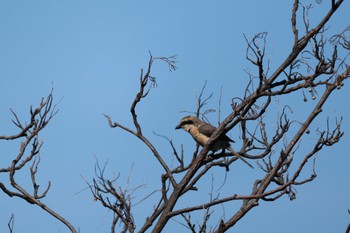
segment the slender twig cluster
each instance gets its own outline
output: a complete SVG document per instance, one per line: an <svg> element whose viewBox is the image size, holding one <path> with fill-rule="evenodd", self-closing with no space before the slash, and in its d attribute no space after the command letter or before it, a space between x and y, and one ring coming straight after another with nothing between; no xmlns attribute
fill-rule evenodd
<svg viewBox="0 0 350 233"><path fill-rule="evenodd" d="M7 136L0 136L0 140L21 140L20 149L16 157L12 160L11 164L7 167L0 168L0 173L7 173L9 178L9 186L2 182L0 182L0 189L10 197L18 197L26 201L31 204L37 205L67 226L71 232L77 232L68 221L46 205L41 201L48 193L51 186L50 180L45 190L40 192L39 189L40 185L37 183L36 178L40 162L40 151L44 142L39 140L39 134L48 124L57 113L56 105L53 105L53 98L52 91L46 98L42 98L37 108L30 107L29 113L30 115L28 123L24 123L20 120L15 111L11 109L14 118L12 121L15 126L19 129L19 133ZM23 185L19 183L16 177L17 172L23 171L26 166L29 166L30 176L33 189L31 190L26 189Z"/></svg>

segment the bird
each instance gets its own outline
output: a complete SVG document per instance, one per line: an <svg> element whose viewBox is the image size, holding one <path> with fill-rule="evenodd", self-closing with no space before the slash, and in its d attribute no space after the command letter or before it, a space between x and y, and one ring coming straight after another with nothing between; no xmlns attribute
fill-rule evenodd
<svg viewBox="0 0 350 233"><path fill-rule="evenodd" d="M186 116L181 119L179 124L174 128L177 129L181 128L189 133L197 143L203 147L207 144L208 140L217 128L210 124L200 120L196 117L192 116ZM230 144L231 142L233 143L234 141L226 135L222 135L221 137L217 139L214 143L209 149L214 152L215 152L221 149L223 150L227 149L234 155L240 159L250 167L255 168L249 163L232 148Z"/></svg>

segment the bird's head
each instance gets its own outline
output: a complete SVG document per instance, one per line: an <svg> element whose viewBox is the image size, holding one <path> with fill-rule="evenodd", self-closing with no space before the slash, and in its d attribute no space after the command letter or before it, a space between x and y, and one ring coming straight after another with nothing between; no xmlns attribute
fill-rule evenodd
<svg viewBox="0 0 350 233"><path fill-rule="evenodd" d="M189 131L194 127L199 125L197 124L201 121L196 117L191 116L187 116L183 118L182 118L180 122L175 128L175 129L179 129L181 128L187 131Z"/></svg>

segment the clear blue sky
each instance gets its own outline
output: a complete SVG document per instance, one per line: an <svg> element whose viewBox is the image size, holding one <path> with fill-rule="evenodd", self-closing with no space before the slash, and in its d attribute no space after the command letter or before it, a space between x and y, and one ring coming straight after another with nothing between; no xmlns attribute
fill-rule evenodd
<svg viewBox="0 0 350 233"><path fill-rule="evenodd" d="M145 186L133 195L136 202L158 188L162 169L145 146L131 136L117 129L110 129L102 113L107 113L116 121L131 127L129 107L136 93L140 69L146 68L149 50L155 56L178 55L178 70L170 73L164 64L156 63L152 74L157 77L158 86L138 108L140 121L144 128L143 132L153 141L167 161L172 161L171 150L165 141L155 136L152 131L171 137L178 149L183 144L189 157L195 144L186 133L173 129L183 115L182 110L191 111L195 110L195 97L207 79L207 93L214 92L214 97L207 107L216 108L219 91L223 87L222 117L230 113L230 99L235 96L241 96L248 80L244 69L254 70L245 60L245 44L243 35L252 36L257 32L268 31L268 56L271 60L271 69L275 68L291 49L292 35L290 25L291 1L159 1L81 1L0 1L0 135L15 133L16 129L11 123L11 114L8 108L13 108L22 120L27 120L30 105L36 106L42 97L48 95L53 85L55 101L59 101L59 112L40 136L44 141L38 178L43 188L50 179L52 188L44 202L66 218L83 233L109 232L111 213L94 202L88 190L83 191L86 185L82 177L90 181L93 177L95 158L102 163L109 160L106 176L120 173L120 185L125 185L132 166L130 187ZM273 203L264 203L250 212L231 232L344 232L350 218L346 210L350 208L349 156L350 110L345 102L349 97L349 88L346 82L345 87L331 98L313 129L322 128L328 115L332 121L337 117L344 116L343 128L346 134L338 145L318 153L316 169L318 176L313 182L297 188L297 199L291 203L286 196ZM7 223L11 214L15 214L15 232L69 232L63 225L38 208L18 199L0 193L0 232L7 232ZM237 162L232 173L232 193L246 194L259 173L250 171ZM329 24L331 32L337 33L350 23L350 4L347 0ZM1 154L1 167L7 166L18 151L19 142L0 142ZM290 103L295 105L293 117L302 122L304 112L311 108L312 103L303 103L301 92ZM153 205L145 203L135 207L135 219L141 224ZM311 12L311 24L317 21L328 6L328 0L319 6L313 1L307 1L315 4ZM182 232L182 226L174 222L165 232ZM216 188L223 182L224 171L215 173ZM26 170L18 178L22 184L31 184ZM302 140L307 144L312 144L316 139L314 135ZM212 114L211 122L216 122L216 114ZM8 178L1 174L1 183ZM239 136L232 135L232 139L239 140Z"/></svg>

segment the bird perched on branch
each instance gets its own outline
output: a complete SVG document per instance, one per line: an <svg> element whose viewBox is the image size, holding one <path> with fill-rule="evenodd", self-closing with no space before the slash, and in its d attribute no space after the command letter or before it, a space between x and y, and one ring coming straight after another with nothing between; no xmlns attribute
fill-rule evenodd
<svg viewBox="0 0 350 233"><path fill-rule="evenodd" d="M195 141L203 147L207 144L208 140L217 128L210 124L200 120L196 117L192 116L187 116L182 118L180 122L175 129L179 129L181 128L188 132L193 137ZM211 145L210 150L214 152L221 149L225 150L226 149L230 151L234 155L240 159L249 166L252 168L254 167L250 164L231 147L230 143L234 141L227 136L223 135L215 141L213 145Z"/></svg>

